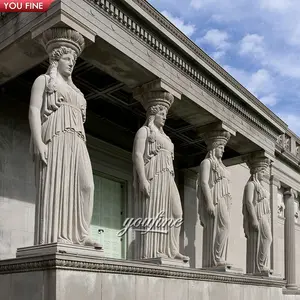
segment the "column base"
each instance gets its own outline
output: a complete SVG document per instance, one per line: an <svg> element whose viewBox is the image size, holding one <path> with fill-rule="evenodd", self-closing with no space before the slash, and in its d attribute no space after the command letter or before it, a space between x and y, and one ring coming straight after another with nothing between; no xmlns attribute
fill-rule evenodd
<svg viewBox="0 0 300 300"><path fill-rule="evenodd" d="M225 264L223 265L216 266L201 268L204 270L220 272L232 273L243 274L243 270L240 268L235 267L230 264Z"/></svg>
<svg viewBox="0 0 300 300"><path fill-rule="evenodd" d="M300 291L299 288L296 284L294 285L287 286L282 290L283 292L283 294L290 295L300 295Z"/></svg>
<svg viewBox="0 0 300 300"><path fill-rule="evenodd" d="M95 257L104 257L104 250L97 250L91 246L84 246L71 244L55 243L50 244L37 245L33 246L20 248L17 249L16 256L17 258L26 257L33 257L45 255L58 254L67 254L84 256Z"/></svg>
<svg viewBox="0 0 300 300"><path fill-rule="evenodd" d="M184 261L179 259L166 258L156 257L158 258L153 258L143 259L137 260L140 262L146 263L159 265L164 266L172 266L179 267L190 268L190 263L189 261L185 262Z"/></svg>

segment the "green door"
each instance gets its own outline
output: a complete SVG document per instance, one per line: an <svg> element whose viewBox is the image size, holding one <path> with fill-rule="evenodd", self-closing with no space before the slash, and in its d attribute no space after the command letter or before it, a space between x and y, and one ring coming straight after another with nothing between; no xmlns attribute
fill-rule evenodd
<svg viewBox="0 0 300 300"><path fill-rule="evenodd" d="M111 178L107 178L98 174L94 174L94 183L95 187L94 198L94 205L91 226L91 234L93 239L103 245L105 256L107 257L120 259L125 257L124 238L117 237L117 233L122 229L123 219L123 207L125 195L124 187L124 183Z"/></svg>

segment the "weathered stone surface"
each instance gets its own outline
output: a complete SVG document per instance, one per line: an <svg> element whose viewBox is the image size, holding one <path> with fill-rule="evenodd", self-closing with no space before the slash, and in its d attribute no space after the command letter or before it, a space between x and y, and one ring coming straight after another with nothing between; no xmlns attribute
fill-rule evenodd
<svg viewBox="0 0 300 300"><path fill-rule="evenodd" d="M254 299L281 300L285 299L282 294L282 288L285 284L283 280L267 278L266 279L236 274L221 274L192 269L182 269L154 266L137 262L123 261L100 258L90 258L80 255L65 254L46 255L35 257L19 258L0 262L0 287L5 286L4 293L9 300L66 300L70 299L81 300L86 298L94 300L121 300L125 299L132 300L143 300L158 299L162 300L201 299L207 300L222 299L229 300L233 299L246 300ZM300 300L300 297L294 299Z"/></svg>
<svg viewBox="0 0 300 300"><path fill-rule="evenodd" d="M86 144L84 124L86 117L87 104L83 94L74 84L72 80L72 74L77 58L85 48L85 41L83 36L75 30L62 27L49 29L43 33L42 42L49 57L49 66L46 74L41 74L35 79L31 91L29 110L29 121L31 132L31 151L35 164L36 189L35 244L61 243L86 245L101 248L99 244L93 242L89 236L89 229L93 211L94 187L92 167Z"/></svg>
<svg viewBox="0 0 300 300"><path fill-rule="evenodd" d="M208 268L225 265L227 262L227 255L230 221L230 210L232 203L232 198L230 188L230 173L223 163L222 159L225 147L230 137L230 133L224 130L214 130L204 134L204 138L208 152L205 158L200 164L197 188L197 196L199 203L199 216L202 227L203 225L202 262L202 267Z"/></svg>
<svg viewBox="0 0 300 300"><path fill-rule="evenodd" d="M160 258L162 264L162 259L167 258L177 259L184 262L190 261L188 257L180 253L180 231L182 223L182 209L180 195L175 180L175 175L173 163L174 157L174 145L169 137L164 131L164 127L169 109L174 101L174 96L170 93L163 90L158 81L136 89L135 94L144 107L147 113L147 118L144 125L137 132L134 140L133 153L134 180L133 181L136 211L136 218L145 222L158 219L162 221L156 221L151 224L139 226L136 232L136 259L145 259Z"/></svg>
<svg viewBox="0 0 300 300"><path fill-rule="evenodd" d="M247 239L247 257L246 272L254 274L260 273L263 276L269 276L271 271L270 268L270 249L272 241L271 222L270 191L264 188L263 184L264 174L267 174L269 165L269 160L263 155L256 154L254 155L250 155L247 161L251 176L245 186L243 197L243 215L244 217L243 224L245 235Z"/></svg>

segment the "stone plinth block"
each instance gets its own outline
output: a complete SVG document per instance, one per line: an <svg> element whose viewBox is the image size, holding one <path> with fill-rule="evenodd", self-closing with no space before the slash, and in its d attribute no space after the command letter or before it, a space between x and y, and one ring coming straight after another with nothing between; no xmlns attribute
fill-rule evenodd
<svg viewBox="0 0 300 300"><path fill-rule="evenodd" d="M206 270L212 271L219 272L233 273L242 274L243 272L244 271L240 268L237 268L233 266L230 264L224 264L226 265L222 265L206 268L203 269Z"/></svg>
<svg viewBox="0 0 300 300"><path fill-rule="evenodd" d="M81 256L98 257L103 257L104 255L104 251L102 250L97 250L93 247L84 246L69 244L52 243L50 244L40 245L21 248L18 248L16 253L16 257L35 257L43 255L58 254L58 253L65 254L77 255Z"/></svg>
<svg viewBox="0 0 300 300"><path fill-rule="evenodd" d="M256 273L251 274L254 276L264 277L277 278L277 279L282 278L279 274L274 274L273 270L268 270L270 271L264 271Z"/></svg>
<svg viewBox="0 0 300 300"><path fill-rule="evenodd" d="M189 261L185 261L177 259L166 258L162 258L158 257L160 258L152 258L139 260L140 262L149 263L162 266L169 266L182 267L189 268L190 266L190 265Z"/></svg>
<svg viewBox="0 0 300 300"><path fill-rule="evenodd" d="M150 300L154 299L165 300L199 299L206 300L223 299L227 300L231 299L248 300L252 299L277 300L290 300L281 292L286 283L283 279L263 278L243 274L227 273L229 272L219 273L205 270L157 265L136 261L116 260L102 257L90 256L79 254L62 253L57 251L53 254L41 254L34 256L19 256L14 259L0 261L0 299L19 300L81 300L85 299L94 300ZM292 300L300 300L296 295Z"/></svg>

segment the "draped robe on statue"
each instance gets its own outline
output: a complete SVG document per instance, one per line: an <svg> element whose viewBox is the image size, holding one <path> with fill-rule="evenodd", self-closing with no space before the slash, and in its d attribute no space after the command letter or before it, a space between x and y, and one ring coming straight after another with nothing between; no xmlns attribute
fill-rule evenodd
<svg viewBox="0 0 300 300"><path fill-rule="evenodd" d="M209 182L208 182L215 211L215 217L213 218L208 214L206 201L201 186L201 176L199 172L198 177L198 191L197 191L199 202L199 213L201 225L203 226L203 250L202 267L211 267L215 266L220 262L225 262L227 258L227 253L229 230L229 212L231 205L231 197L229 187L229 172L223 164L222 165L214 159L210 158L205 158L210 161L210 171Z"/></svg>
<svg viewBox="0 0 300 300"><path fill-rule="evenodd" d="M136 218L142 218L143 220L156 217L160 212L164 212L164 218L173 219L175 215L182 217L182 211L179 193L174 178L173 157L174 159L174 146L169 137L162 133L157 132L155 137L150 134L150 127L144 126L147 131L147 138L145 143L144 160L145 175L150 184L150 198L147 198L144 193L140 191L138 174L134 168L134 182ZM138 259L161 257L166 257L174 258L179 252L179 234L180 228L159 227L158 230L166 230L166 233L149 232L145 234L136 231L136 255Z"/></svg>
<svg viewBox="0 0 300 300"><path fill-rule="evenodd" d="M86 145L86 139L83 124L85 120L86 108L86 101L83 95L77 88L73 88L66 83L58 82L56 91L52 93L48 93L45 87L41 111L42 129L41 127L42 141L48 146L47 159L47 165L44 164L39 157L35 155L36 186L37 190L36 221L35 244L44 244L58 242L78 244L83 244L88 235L93 206L93 177L91 164ZM37 149L32 145L33 152L37 155ZM45 75L45 84L49 77Z"/></svg>
<svg viewBox="0 0 300 300"><path fill-rule="evenodd" d="M263 188L263 186L258 182L248 182L248 184L254 184L254 193L253 197L252 202L254 209L259 225L259 230L256 232L252 226L252 219L248 211L248 205L244 194L243 205L243 210L244 220L243 222L245 235L247 239L247 252L246 273L258 273L268 268L268 260L270 251L270 247L272 240L271 225L271 213L269 201L269 192Z"/></svg>

